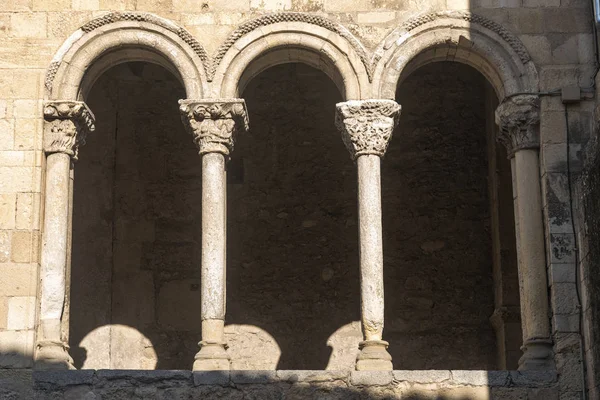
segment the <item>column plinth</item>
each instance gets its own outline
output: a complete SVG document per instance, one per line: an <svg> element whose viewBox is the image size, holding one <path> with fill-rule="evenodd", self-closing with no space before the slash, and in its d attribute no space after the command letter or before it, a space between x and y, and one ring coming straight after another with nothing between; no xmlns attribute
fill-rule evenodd
<svg viewBox="0 0 600 400"><path fill-rule="evenodd" d="M192 370L230 370L230 359L227 353L224 338L224 323L226 307L226 162L233 148L235 135L248 130L248 121L245 103L243 99L208 99L206 100L180 100L180 109L183 122L187 130L193 137L202 158L202 250L201 273L201 301L202 339L199 343L200 350L196 355Z"/></svg>
<svg viewBox="0 0 600 400"><path fill-rule="evenodd" d="M523 335L523 355L519 361L519 369L555 369L553 357L548 300L548 294L541 191L539 164L539 97L534 95L519 95L504 100L496 109L496 121L500 128L498 140L506 146L509 157L514 158L511 162L514 190L516 194L515 205L515 224L516 228L520 292L521 316Z"/></svg>
<svg viewBox="0 0 600 400"><path fill-rule="evenodd" d="M94 129L94 117L84 102L68 101L52 101L44 104L44 150L46 154L45 202L44 228L42 233L41 274L40 337L36 345L35 366L40 369L73 369L73 361L68 352L68 347L61 336L61 324L65 301L67 257L69 232L70 172L72 162L76 160L79 146L85 143L85 136Z"/></svg>
<svg viewBox="0 0 600 400"><path fill-rule="evenodd" d="M360 352L357 358L356 370L392 370L391 356L387 351L388 343L382 340L384 321L383 243L382 232L380 158L385 154L400 112L400 106L392 100L377 100L350 101L336 104L336 125L341 132L343 141L357 165L358 181L359 235L359 253L361 284L361 318L364 341L359 346Z"/></svg>

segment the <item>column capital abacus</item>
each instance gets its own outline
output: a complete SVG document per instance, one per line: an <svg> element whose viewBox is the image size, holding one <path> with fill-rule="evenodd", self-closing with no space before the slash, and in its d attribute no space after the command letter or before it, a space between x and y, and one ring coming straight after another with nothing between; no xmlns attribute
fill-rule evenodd
<svg viewBox="0 0 600 400"><path fill-rule="evenodd" d="M513 96L506 99L497 107L495 114L495 119L500 129L498 135L497 140L505 146L509 157L512 157L516 151L523 149L536 149L540 147L539 130L540 113L539 110L539 96L526 94Z"/></svg>
<svg viewBox="0 0 600 400"><path fill-rule="evenodd" d="M353 160L356 160L359 156L367 154L381 156L385 154L394 129L398 122L401 108L399 104L392 100L382 99L373 99L369 100L352 100L336 104L336 125L342 134L342 138Z"/></svg>
<svg viewBox="0 0 600 400"><path fill-rule="evenodd" d="M233 149L234 143L234 138L238 132L246 132L249 128L248 115L244 99L203 99L199 100L187 99L179 101L182 120L188 132L192 135L201 155L215 152L228 156Z"/></svg>
<svg viewBox="0 0 600 400"><path fill-rule="evenodd" d="M45 125L44 132L44 150L46 154L59 153L64 153L70 155L73 160L77 160L78 151L79 145L84 145L87 134L95 130L95 118L92 112L84 102L67 100L65 101L48 101L44 103L44 112Z"/></svg>

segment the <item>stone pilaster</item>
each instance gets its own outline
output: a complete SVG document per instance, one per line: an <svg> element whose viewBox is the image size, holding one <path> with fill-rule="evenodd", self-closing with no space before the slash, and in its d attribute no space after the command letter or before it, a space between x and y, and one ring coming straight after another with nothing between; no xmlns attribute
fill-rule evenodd
<svg viewBox="0 0 600 400"><path fill-rule="evenodd" d="M78 147L84 143L86 135L94 130L94 116L84 102L70 101L51 101L44 104L44 150L46 154L45 206L44 223L42 238L41 273L40 338L37 343L35 360L36 368L49 369L73 369L72 360L68 353L68 347L61 337L61 322L65 300L68 241L69 234L70 172L72 161L77 159Z"/></svg>
<svg viewBox="0 0 600 400"><path fill-rule="evenodd" d="M513 181L515 196L515 224L518 244L517 248L520 288L521 317L523 334L523 355L519 361L519 369L553 369L554 367L549 315L547 277L546 271L539 161L539 97L534 95L518 95L504 100L496 109L496 121L500 128L498 140L506 146L508 154L515 159L511 164L513 171Z"/></svg>
<svg viewBox="0 0 600 400"><path fill-rule="evenodd" d="M361 317L364 340L361 344L356 366L356 370L392 370L391 356L387 351L388 343L382 339L384 323L384 303L383 260L381 194L380 159L385 153L400 113L400 106L392 100L375 100L350 101L337 104L336 125L342 134L342 138L352 158L357 163L358 177L359 235L361 282Z"/></svg>
<svg viewBox="0 0 600 400"><path fill-rule="evenodd" d="M196 355L192 370L230 370L230 362L224 338L224 323L226 308L225 300L226 286L226 160L233 149L235 133L248 131L248 119L244 99L209 99L205 100L180 100L182 120L188 131L193 137L202 158L202 241L201 296L202 340L199 344L200 350Z"/></svg>

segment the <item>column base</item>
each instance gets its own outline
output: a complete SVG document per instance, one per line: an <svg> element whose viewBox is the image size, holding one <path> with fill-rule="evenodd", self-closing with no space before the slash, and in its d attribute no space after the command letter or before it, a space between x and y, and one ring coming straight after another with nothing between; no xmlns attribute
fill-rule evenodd
<svg viewBox="0 0 600 400"><path fill-rule="evenodd" d="M226 344L215 342L199 341L200 351L196 354L193 366L193 371L230 370L230 358L226 351Z"/></svg>
<svg viewBox="0 0 600 400"><path fill-rule="evenodd" d="M377 371L393 371L392 358L387 350L389 343L382 340L366 340L359 343L360 354L357 356L356 369L358 371L374 370Z"/></svg>
<svg viewBox="0 0 600 400"><path fill-rule="evenodd" d="M525 341L522 347L523 355L520 357L518 370L544 370L555 369L553 354L552 343L551 339L530 339Z"/></svg>
<svg viewBox="0 0 600 400"><path fill-rule="evenodd" d="M46 340L37 343L37 349L34 366L35 369L48 370L72 370L76 369L73 364L73 360L68 352L69 346L60 341Z"/></svg>

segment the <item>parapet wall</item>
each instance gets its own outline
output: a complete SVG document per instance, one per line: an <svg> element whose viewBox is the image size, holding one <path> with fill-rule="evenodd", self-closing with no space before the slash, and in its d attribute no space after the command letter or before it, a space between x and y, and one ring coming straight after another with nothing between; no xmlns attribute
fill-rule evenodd
<svg viewBox="0 0 600 400"><path fill-rule="evenodd" d="M201 399L209 398L246 399L304 399L308 398L329 399L454 399L558 400L557 376L555 372L539 371L522 372L514 371L455 371L443 370L409 371L315 371L301 370L206 372L176 371L102 370L57 371L0 370L0 399L14 399L28 398L45 399Z"/></svg>

